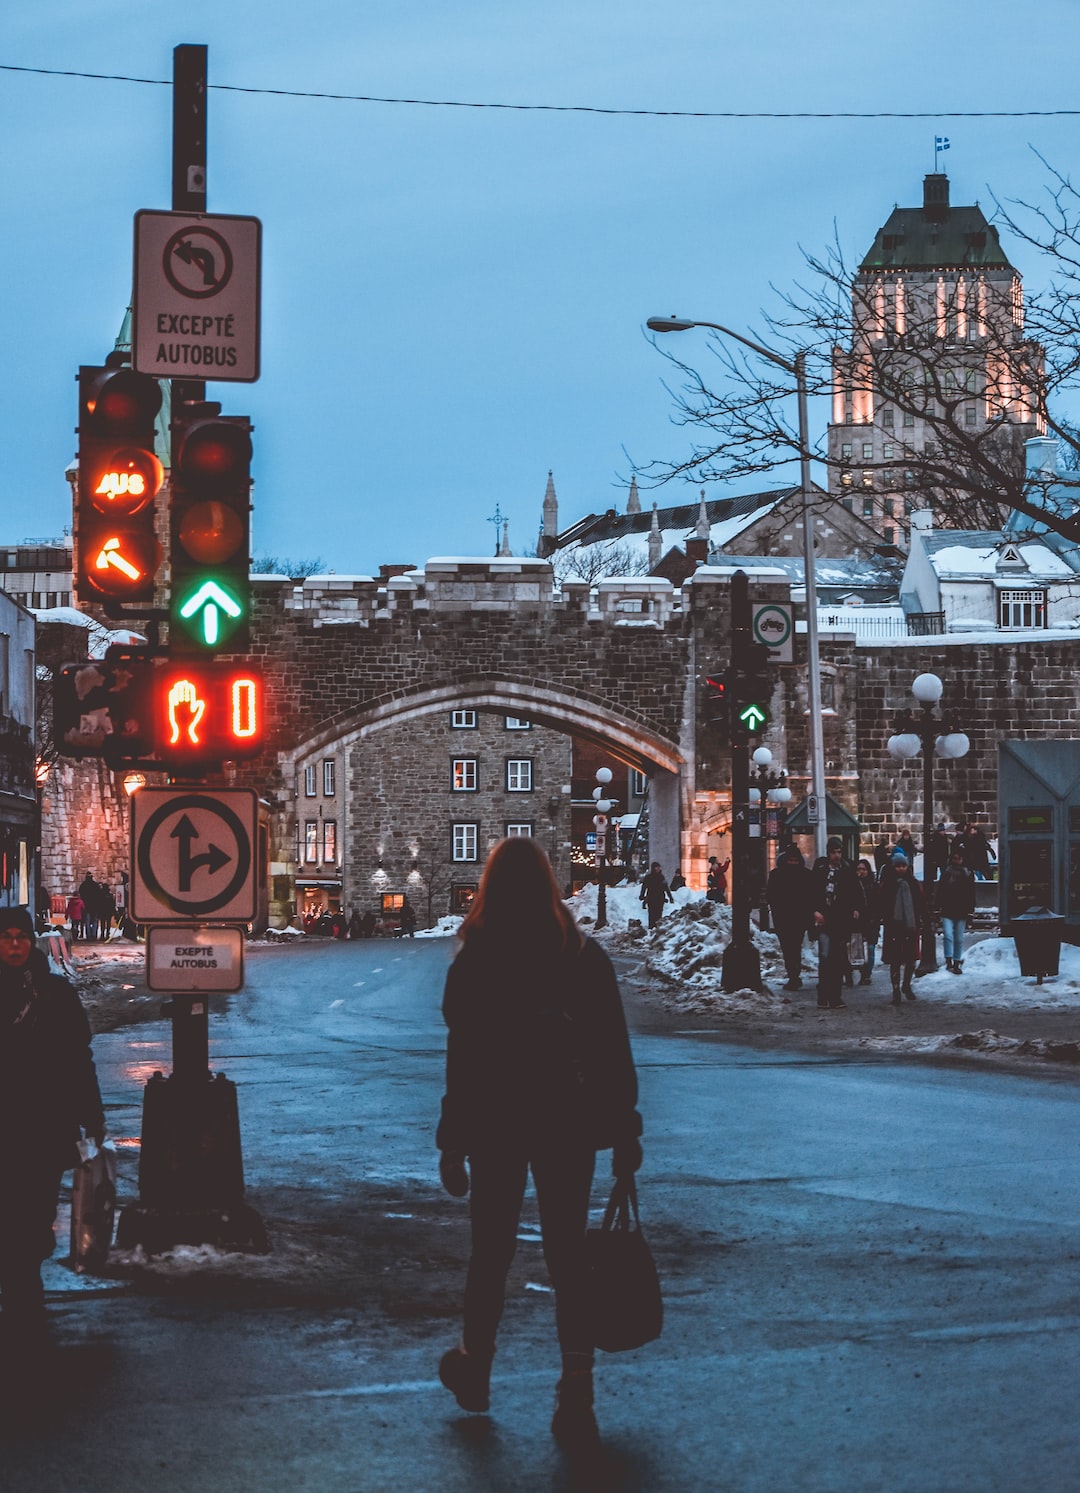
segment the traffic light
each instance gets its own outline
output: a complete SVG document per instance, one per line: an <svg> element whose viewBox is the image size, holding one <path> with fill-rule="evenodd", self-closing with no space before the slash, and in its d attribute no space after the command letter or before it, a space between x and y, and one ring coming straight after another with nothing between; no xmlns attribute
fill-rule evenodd
<svg viewBox="0 0 1080 1493"><path fill-rule="evenodd" d="M159 754L174 774L256 754L263 748L265 733L262 677L251 670L214 660L185 662L170 659L160 671L154 688L155 726Z"/></svg>
<svg viewBox="0 0 1080 1493"><path fill-rule="evenodd" d="M90 660L65 666L55 676L53 692L53 735L58 752L69 757L101 756L113 769L139 764L178 774L203 770L220 762L256 755L265 740L263 680L258 673L213 659L190 664L160 655L113 648L104 660Z"/></svg>
<svg viewBox="0 0 1080 1493"><path fill-rule="evenodd" d="M251 425L247 417L220 417L216 405L202 405L197 412L184 411L174 418L171 481L170 547L170 648L173 655L206 656L222 651L241 652L247 650L250 609L249 560Z"/></svg>
<svg viewBox="0 0 1080 1493"><path fill-rule="evenodd" d="M731 667L727 676L730 698L730 720L732 730L751 736L762 735L771 718L771 704L773 681L768 669L770 650L767 644L752 641L736 632L733 637Z"/></svg>
<svg viewBox="0 0 1080 1493"><path fill-rule="evenodd" d="M153 687L153 661L145 655L119 654L110 649L111 657L66 665L55 673L53 684L53 742L60 755L78 758L92 756L101 757L114 769L153 758L156 746Z"/></svg>
<svg viewBox="0 0 1080 1493"><path fill-rule="evenodd" d="M726 675L718 673L705 678L704 724L720 733L722 740L726 740L730 727L729 710L729 689Z"/></svg>
<svg viewBox="0 0 1080 1493"><path fill-rule="evenodd" d="M104 602L140 602L153 601L155 576L163 557L155 532L155 499L163 480L163 467L155 452L155 418L163 402L158 380L117 363L100 367L84 366L79 369L78 542L77 592L82 601L98 599Z"/></svg>

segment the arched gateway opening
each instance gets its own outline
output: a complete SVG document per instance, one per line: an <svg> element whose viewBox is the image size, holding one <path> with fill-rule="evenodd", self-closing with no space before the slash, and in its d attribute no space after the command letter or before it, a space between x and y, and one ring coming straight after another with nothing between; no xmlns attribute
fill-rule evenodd
<svg viewBox="0 0 1080 1493"><path fill-rule="evenodd" d="M468 904L489 845L505 834L532 834L548 849L561 882L569 887L582 879L583 816L590 811L594 764L611 765L621 785L619 810L628 820L623 846L634 844L631 828L647 801L648 853L672 872L680 862L681 784L686 760L676 744L599 702L549 687L487 678L416 689L341 714L298 743L290 755L295 782L294 823L281 826L277 871L282 872L291 840L295 872L290 889L275 883L276 912L285 915L289 899L301 917L327 908L374 915L380 928L390 932L401 920L403 897L416 912L422 925Z"/></svg>

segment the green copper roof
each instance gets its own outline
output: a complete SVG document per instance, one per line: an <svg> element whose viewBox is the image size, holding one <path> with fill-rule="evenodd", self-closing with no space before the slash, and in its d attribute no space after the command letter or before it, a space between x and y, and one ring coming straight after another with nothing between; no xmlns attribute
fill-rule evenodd
<svg viewBox="0 0 1080 1493"><path fill-rule="evenodd" d="M940 268L974 267L1004 269L1013 269L1001 246L996 228L990 224L978 206L951 207L948 200L948 179L935 174L925 179L923 207L895 208L860 266L863 272L879 269L929 270Z"/></svg>
<svg viewBox="0 0 1080 1493"><path fill-rule="evenodd" d="M170 467L171 440L170 436L171 414L171 381L163 378L159 383L162 395L162 404L155 421L155 453L166 469ZM130 353L132 348L132 306L127 306L121 326L114 345L114 350Z"/></svg>

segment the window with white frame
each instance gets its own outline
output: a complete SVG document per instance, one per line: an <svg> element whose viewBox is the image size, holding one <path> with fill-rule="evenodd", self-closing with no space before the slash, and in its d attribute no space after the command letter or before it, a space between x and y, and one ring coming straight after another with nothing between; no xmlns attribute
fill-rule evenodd
<svg viewBox="0 0 1080 1493"><path fill-rule="evenodd" d="M636 797L644 797L647 791L648 783L648 779L645 773L636 769L631 769L631 794Z"/></svg>
<svg viewBox="0 0 1080 1493"><path fill-rule="evenodd" d="M336 788L336 763L334 758L323 760L323 795L327 797L335 796Z"/></svg>
<svg viewBox="0 0 1080 1493"><path fill-rule="evenodd" d="M506 825L506 837L532 837L534 832L533 824L530 822L508 822Z"/></svg>
<svg viewBox="0 0 1080 1493"><path fill-rule="evenodd" d="M999 624L1002 629L1026 629L1043 628L1046 624L1046 590L1027 589L1023 590L1004 590L999 593Z"/></svg>
<svg viewBox="0 0 1080 1493"><path fill-rule="evenodd" d="M529 730L533 729L531 721L522 718L510 716L505 716L505 729L518 731Z"/></svg>
<svg viewBox="0 0 1080 1493"><path fill-rule="evenodd" d="M337 825L335 820L323 820L323 849L322 860L325 865L336 865L336 835Z"/></svg>
<svg viewBox="0 0 1080 1493"><path fill-rule="evenodd" d="M474 823L454 823L452 827L452 861L457 862L475 862L478 857L478 825Z"/></svg>
<svg viewBox="0 0 1080 1493"><path fill-rule="evenodd" d="M533 787L532 774L533 763L531 759L508 759L506 766L506 788L508 792L531 792Z"/></svg>
<svg viewBox="0 0 1080 1493"><path fill-rule="evenodd" d="M478 722L477 712L473 710L453 710L451 714L451 727L455 729L476 729Z"/></svg>
<svg viewBox="0 0 1080 1493"><path fill-rule="evenodd" d="M310 797L315 797L317 792L316 771L316 765L310 764L304 768L304 788L305 796Z"/></svg>
<svg viewBox="0 0 1080 1493"><path fill-rule="evenodd" d="M477 759L452 759L451 786L454 792L477 792Z"/></svg>
<svg viewBox="0 0 1080 1493"><path fill-rule="evenodd" d="M311 864L317 863L318 857L318 820L306 820L305 825L305 851L304 858L306 863Z"/></svg>

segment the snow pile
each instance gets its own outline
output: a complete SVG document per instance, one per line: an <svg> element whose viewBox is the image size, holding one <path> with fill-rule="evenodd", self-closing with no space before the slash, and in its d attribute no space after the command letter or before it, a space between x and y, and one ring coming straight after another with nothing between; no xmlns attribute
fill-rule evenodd
<svg viewBox="0 0 1080 1493"><path fill-rule="evenodd" d="M937 973L920 978L917 983L919 997L962 1006L966 1004L1012 1009L1080 1010L1080 947L1062 944L1058 975L1045 977L1041 985L1032 977L1022 975L1012 938L993 937L970 944L964 954L962 976L956 977L941 966Z"/></svg>
<svg viewBox="0 0 1080 1493"><path fill-rule="evenodd" d="M858 1039L853 1045L860 1049L893 1053L922 1054L962 1051L992 1055L1030 1057L1060 1062L1080 1063L1080 1043L1039 1038L1031 1039L1003 1036L988 1027L980 1030L951 1035L917 1036L888 1036Z"/></svg>
<svg viewBox="0 0 1080 1493"><path fill-rule="evenodd" d="M426 929L416 928L415 938L427 938L452 937L456 935L464 919L461 915L448 915L440 918L432 928Z"/></svg>

